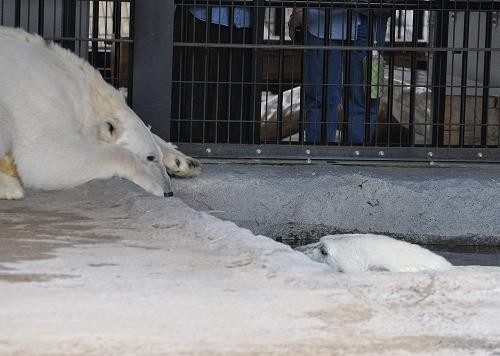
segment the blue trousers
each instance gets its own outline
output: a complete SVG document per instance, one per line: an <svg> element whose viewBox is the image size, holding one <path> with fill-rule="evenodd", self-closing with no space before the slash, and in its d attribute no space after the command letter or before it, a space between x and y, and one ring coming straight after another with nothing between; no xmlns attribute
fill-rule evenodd
<svg viewBox="0 0 500 356"><path fill-rule="evenodd" d="M305 141L309 143L321 142L321 132L323 112L323 89L326 84L327 112L327 118L325 122L328 142L334 142L335 138L342 95L348 95L347 126L347 136L344 142L356 144L364 143L365 137L365 125L369 127L371 136L375 127L379 103L379 99L370 99L370 106L369 110L370 124L366 125L365 120L365 97L367 90L365 83L366 70L364 68L363 62L367 55L367 51L355 50L326 50L328 69L328 77L325 85L323 77L323 65L325 57L325 50L314 50L307 50L305 55L306 65L304 84L305 89L306 131ZM358 27L356 40L351 41L353 46L368 46L373 44L368 44L368 17L361 15ZM377 46L382 46L385 42L385 36L388 18L376 17L372 20L374 29L373 35L377 42ZM324 45L324 40L307 32L306 39L306 45ZM343 65L345 56L349 56L349 69L346 86L342 83L344 70ZM341 40L329 40L330 45L338 46L345 45Z"/></svg>

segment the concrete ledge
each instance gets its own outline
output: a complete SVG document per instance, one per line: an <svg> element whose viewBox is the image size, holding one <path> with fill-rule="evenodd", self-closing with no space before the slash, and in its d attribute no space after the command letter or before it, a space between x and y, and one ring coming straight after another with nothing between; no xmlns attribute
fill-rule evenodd
<svg viewBox="0 0 500 356"><path fill-rule="evenodd" d="M275 237L318 237L331 233L368 232L387 234L415 242L428 243L449 243L483 245L500 244L500 166L438 167L362 166L324 164L297 165L212 164L204 164L203 175L193 184L188 181L176 181L178 191L183 200L196 209L212 211L215 216L232 221L259 234Z"/></svg>

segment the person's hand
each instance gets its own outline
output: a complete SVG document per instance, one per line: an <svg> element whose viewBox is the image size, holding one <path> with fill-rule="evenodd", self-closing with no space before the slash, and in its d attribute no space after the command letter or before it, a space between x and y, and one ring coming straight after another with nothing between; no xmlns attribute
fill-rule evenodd
<svg viewBox="0 0 500 356"><path fill-rule="evenodd" d="M289 35L292 41L295 41L295 33L297 28L302 26L303 24L303 9L301 8L295 8L290 16L288 23Z"/></svg>

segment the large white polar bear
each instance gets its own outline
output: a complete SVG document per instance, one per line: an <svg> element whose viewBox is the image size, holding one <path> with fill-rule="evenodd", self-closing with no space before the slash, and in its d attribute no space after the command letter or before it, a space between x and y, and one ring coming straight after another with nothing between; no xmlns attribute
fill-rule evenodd
<svg viewBox="0 0 500 356"><path fill-rule="evenodd" d="M156 196L172 195L168 173L184 177L197 175L200 171L199 162L178 152L175 147L151 133L149 129L126 104L121 94L103 80L99 72L88 63L69 51L53 43L19 29L0 27L0 157L4 166L9 164L6 157L11 157L17 167L17 174L0 170L0 199L19 199L25 195L21 185L38 189L50 190L73 187L95 179L105 179L117 176L130 180Z"/></svg>
<svg viewBox="0 0 500 356"><path fill-rule="evenodd" d="M340 234L338 235L330 235L322 237L319 242L296 248L316 261L326 263L336 271L343 272L380 271L403 272L416 272L430 270L446 270L452 266L446 259L420 246L403 241L397 240L387 236L370 234Z"/></svg>

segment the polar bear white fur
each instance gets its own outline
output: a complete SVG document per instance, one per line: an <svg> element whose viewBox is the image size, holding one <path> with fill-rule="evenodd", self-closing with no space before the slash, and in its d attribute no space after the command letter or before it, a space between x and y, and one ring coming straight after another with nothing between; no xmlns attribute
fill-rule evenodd
<svg viewBox="0 0 500 356"><path fill-rule="evenodd" d="M429 270L448 270L452 265L445 259L420 246L382 235L366 234L340 234L321 237L320 242L297 248L315 261L326 263L336 271L343 272L380 271L405 272L415 272Z"/></svg>
<svg viewBox="0 0 500 356"><path fill-rule="evenodd" d="M0 169L0 199L18 199L24 196L23 186L47 190L69 188L97 179L105 179L117 176L130 180L152 194L159 196L171 194L170 179L167 173L184 177L197 175L200 171L199 162L178 152L175 147L151 133L149 129L126 104L121 94L103 80L99 72L83 59L53 43L19 29L0 27L0 160L4 159L4 166L9 163L6 155L10 154L17 167L17 175Z"/></svg>

